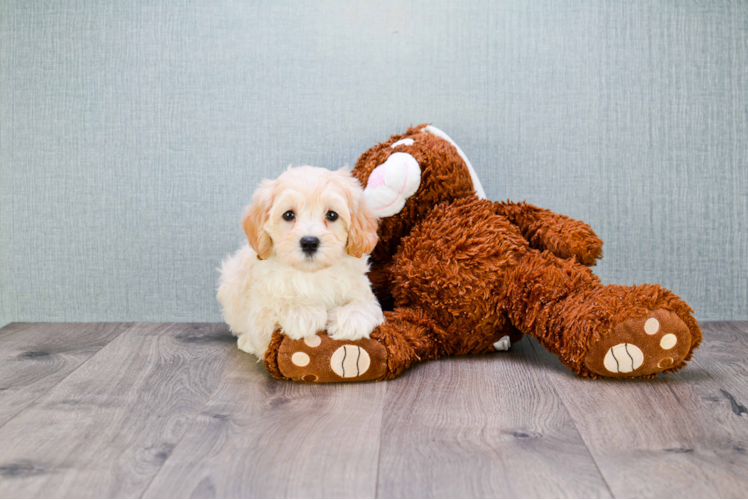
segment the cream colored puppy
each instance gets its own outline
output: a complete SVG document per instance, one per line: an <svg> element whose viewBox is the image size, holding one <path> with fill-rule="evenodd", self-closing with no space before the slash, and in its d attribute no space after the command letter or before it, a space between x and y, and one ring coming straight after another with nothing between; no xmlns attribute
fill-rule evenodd
<svg viewBox="0 0 748 500"><path fill-rule="evenodd" d="M217 297L223 308L224 319L238 339L238 348L263 359L273 333L279 326L284 334L294 339L310 337L323 330L337 340L357 340L369 336L373 329L384 321L384 316L366 275L368 268L368 255L377 243L377 220L365 202L361 186L351 174L342 169L334 172L321 168L305 166L289 169L274 181L266 180L261 183L245 212L243 224L249 243L225 260L222 266Z"/></svg>

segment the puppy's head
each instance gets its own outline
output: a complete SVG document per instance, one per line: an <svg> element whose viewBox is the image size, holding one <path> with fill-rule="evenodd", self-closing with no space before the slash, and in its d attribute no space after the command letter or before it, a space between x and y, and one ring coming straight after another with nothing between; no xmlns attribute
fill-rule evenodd
<svg viewBox="0 0 748 500"><path fill-rule="evenodd" d="M377 244L377 219L364 200L362 188L356 179L343 169L334 172L323 168L305 166L289 169L274 181L264 180L253 196L252 204L245 211L243 226L250 244L262 261L273 256L298 269L311 272L331 266L346 253L355 257L370 253Z"/></svg>

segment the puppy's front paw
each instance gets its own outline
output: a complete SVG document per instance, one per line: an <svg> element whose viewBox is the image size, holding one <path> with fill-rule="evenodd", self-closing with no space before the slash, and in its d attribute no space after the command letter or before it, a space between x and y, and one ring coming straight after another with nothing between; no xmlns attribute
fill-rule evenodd
<svg viewBox="0 0 748 500"><path fill-rule="evenodd" d="M328 319L326 327L327 332L330 337L335 340L349 340L353 341L368 338L370 334L376 326L382 323L384 319L380 309L378 315L376 312L358 308L350 305L331 309L328 313Z"/></svg>
<svg viewBox="0 0 748 500"><path fill-rule="evenodd" d="M258 358L263 356L258 355L256 347L253 342L251 335L247 334L242 334L237 339L237 347L241 350L247 353L252 354L258 357Z"/></svg>
<svg viewBox="0 0 748 500"><path fill-rule="evenodd" d="M291 339L298 340L313 336L320 331L324 330L327 320L327 311L323 308L297 308L287 312L284 317L279 320L283 333Z"/></svg>

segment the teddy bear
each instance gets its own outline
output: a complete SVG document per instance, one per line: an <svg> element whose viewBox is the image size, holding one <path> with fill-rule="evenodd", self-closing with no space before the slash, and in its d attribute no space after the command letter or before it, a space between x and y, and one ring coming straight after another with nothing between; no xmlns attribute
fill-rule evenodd
<svg viewBox="0 0 748 500"><path fill-rule="evenodd" d="M649 377L681 370L702 340L701 330L689 305L672 292L652 283L636 286L604 285L590 269L602 255L602 242L587 224L523 202L495 202L487 200L479 179L463 151L442 131L425 123L394 136L362 153L352 172L364 187L366 201L380 218L379 240L371 255L369 277L374 291L385 312L385 321L366 338L358 341L335 341L322 332L308 339L291 340L276 330L264 359L267 370L277 378L311 382L331 382L393 379L414 363L452 355L481 354L508 349L525 335L531 336L580 377Z"/></svg>

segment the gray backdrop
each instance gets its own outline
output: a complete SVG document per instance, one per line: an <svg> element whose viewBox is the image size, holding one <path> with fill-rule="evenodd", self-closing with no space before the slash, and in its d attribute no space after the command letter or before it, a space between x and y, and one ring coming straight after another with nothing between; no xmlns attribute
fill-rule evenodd
<svg viewBox="0 0 748 500"><path fill-rule="evenodd" d="M219 321L214 291L220 259L243 242L239 215L260 178L277 175L288 164L308 163L329 168L353 163L361 151L412 124L430 121L450 134L471 158L490 198L528 201L589 222L605 242L605 257L596 270L606 283L660 282L683 296L701 319L748 319L748 3L703 1L515 2L479 1L196 2L76 1L54 2L1 0L0 5L0 255L2 259L0 325L8 321Z"/></svg>

